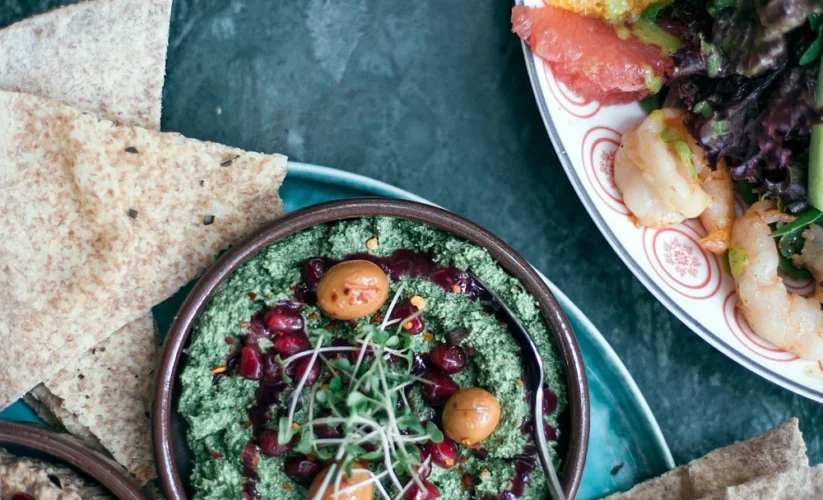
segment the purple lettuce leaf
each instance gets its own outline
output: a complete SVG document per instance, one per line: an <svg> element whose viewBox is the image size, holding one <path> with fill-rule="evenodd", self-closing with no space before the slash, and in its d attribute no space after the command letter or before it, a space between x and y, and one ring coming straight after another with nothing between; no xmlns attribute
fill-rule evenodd
<svg viewBox="0 0 823 500"><path fill-rule="evenodd" d="M702 14L693 1L678 2L658 16L658 24L684 39L684 44L674 56L675 72L669 85L689 111L685 124L705 150L712 165L721 159L726 159L735 180L751 180L759 192L779 196L793 213L806 208L806 158L811 127L823 121L823 111L815 106L814 97L818 61L801 66L799 62L818 37L818 30L809 28L809 15L823 11L823 0L739 0L734 8L716 1L711 7L714 19L704 7Z"/></svg>

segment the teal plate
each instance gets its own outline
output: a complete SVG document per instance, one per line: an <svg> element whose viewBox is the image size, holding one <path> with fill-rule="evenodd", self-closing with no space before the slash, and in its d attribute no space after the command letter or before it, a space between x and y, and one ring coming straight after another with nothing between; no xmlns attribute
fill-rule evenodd
<svg viewBox="0 0 823 500"><path fill-rule="evenodd" d="M673 459L659 428L644 399L627 370L606 341L594 326L560 290L547 280L552 291L563 308L575 332L582 351L589 383L591 404L591 433L586 465L578 498L584 500L599 498L610 493L627 489L639 481L658 475L674 466ZM427 201L405 191L371 179L333 169L291 162L281 193L287 212L328 200L365 196L384 196L423 202ZM187 286L173 297L153 309L161 330L165 334L175 313L191 287ZM29 407L22 400L0 413L0 420L41 422Z"/></svg>

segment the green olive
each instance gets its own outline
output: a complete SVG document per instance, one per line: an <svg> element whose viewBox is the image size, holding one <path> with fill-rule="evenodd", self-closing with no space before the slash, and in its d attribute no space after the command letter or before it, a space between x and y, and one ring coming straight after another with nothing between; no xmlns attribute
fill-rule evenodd
<svg viewBox="0 0 823 500"><path fill-rule="evenodd" d="M352 260L339 263L331 267L321 278L317 287L317 303L323 313L332 318L343 320L352 320L368 316L378 311L386 301L389 291L389 285L387 275L380 267L373 263L365 260Z"/></svg>
<svg viewBox="0 0 823 500"><path fill-rule="evenodd" d="M322 493L320 500L373 500L374 488L372 483L365 484L348 492L335 495L334 483L332 480ZM351 476L343 475L340 482L339 490L367 481L371 477L368 471L362 469L368 469L368 467L364 462L359 462L354 464ZM327 467L317 475L312 482L309 488L307 499L313 499L324 481L329 470Z"/></svg>
<svg viewBox="0 0 823 500"><path fill-rule="evenodd" d="M489 437L497 427L501 414L501 408L499 403L493 395L484 389L473 387L460 390L452 395L446 403L442 417L443 430L449 438L468 447L472 446Z"/></svg>

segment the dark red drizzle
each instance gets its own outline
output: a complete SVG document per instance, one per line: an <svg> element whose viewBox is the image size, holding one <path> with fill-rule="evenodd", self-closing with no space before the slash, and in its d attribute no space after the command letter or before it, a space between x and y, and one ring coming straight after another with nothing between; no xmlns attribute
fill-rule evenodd
<svg viewBox="0 0 823 500"><path fill-rule="evenodd" d="M498 497L500 500L512 498L506 495L513 495L515 499L522 496L526 485L531 484L531 479L529 475L537 466L534 456L523 456L521 455L514 458L515 475L512 481L512 488L499 494Z"/></svg>
<svg viewBox="0 0 823 500"><path fill-rule="evenodd" d="M452 266L445 267L433 260L431 253L427 252L417 252L406 249L399 249L387 257L379 257L366 253L358 253L349 255L344 260L366 260L379 265L392 281L402 276L423 277L427 278L447 291L461 293L473 300L479 296L479 288L467 272ZM310 304L316 304L316 286L325 270L342 261L318 257L314 257L305 262L302 269L302 281L295 286L294 292L296 301Z"/></svg>

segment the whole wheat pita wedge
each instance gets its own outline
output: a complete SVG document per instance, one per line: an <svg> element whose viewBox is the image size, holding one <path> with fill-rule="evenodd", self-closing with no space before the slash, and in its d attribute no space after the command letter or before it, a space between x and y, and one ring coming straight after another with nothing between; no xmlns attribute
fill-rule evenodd
<svg viewBox="0 0 823 500"><path fill-rule="evenodd" d="M689 478L696 499L705 496L726 487L741 484L761 476L784 471L798 467L809 467L806 445L800 432L797 418L793 418L767 431L747 440L714 450L703 457L688 463Z"/></svg>
<svg viewBox="0 0 823 500"><path fill-rule="evenodd" d="M143 484L157 476L154 467L150 420L151 402L154 384L154 375L160 352L159 336L153 315L148 313L129 323L61 370L55 378L32 389L23 399L50 425L61 427L82 440L86 445L109 454Z"/></svg>
<svg viewBox="0 0 823 500"><path fill-rule="evenodd" d="M614 494L607 497L603 500L657 500L661 499L674 500L691 500L694 498L689 481L687 468L682 466L671 470L658 477L650 479L635 486L627 492Z"/></svg>
<svg viewBox="0 0 823 500"><path fill-rule="evenodd" d="M171 0L95 0L65 7L23 20L0 31L0 89L25 92L54 99L85 111L92 112L121 124L159 128L171 5Z"/></svg>
<svg viewBox="0 0 823 500"><path fill-rule="evenodd" d="M60 372L56 378L46 384L51 395L60 403L60 409L69 413L78 424L92 433L117 461L125 466L142 484L155 477L152 454L150 409L155 370L159 353L160 339L153 316L149 314L142 316L116 332Z"/></svg>
<svg viewBox="0 0 823 500"><path fill-rule="evenodd" d="M761 476L783 472L795 468L808 468L808 461L805 443L799 430L797 418L793 418L761 434L747 440L714 450L703 457L675 469L659 477L640 484L628 491L610 496L607 500L643 500L657 498L698 499L722 490L728 487L745 483Z"/></svg>
<svg viewBox="0 0 823 500"><path fill-rule="evenodd" d="M16 339L0 347L5 358L18 360L14 366L0 366L0 408L8 405L41 380L51 379L68 363L175 292L211 263L218 252L256 227L282 213L282 203L276 194L286 171L284 156L259 154L139 128L121 127L59 103L25 94L0 92L0 235L0 296L9 297L0 302L0 337Z"/></svg>
<svg viewBox="0 0 823 500"><path fill-rule="evenodd" d="M0 31L0 90L21 91L60 101L125 125L134 125L159 130L171 0L95 0L54 10L22 21ZM48 385L40 384L23 398L50 425L64 428L92 448L104 450L101 437L110 452L142 482L150 477L144 464L152 459L151 438L143 417L149 409L150 387L128 385L119 387L118 396L103 399L93 409L83 404L84 394L72 391L75 374L66 370ZM155 361L155 350L134 353L129 345L141 345L154 338L155 332L152 316L148 313L115 333L118 343L108 339L110 356L117 352L132 364L150 367ZM107 370L105 366L89 365L89 359L95 359L94 352L89 351L72 366L85 366L85 377L89 380L104 376ZM129 416L114 422L96 422L94 409L102 413ZM117 439L117 436L129 436L129 440ZM59 396L48 389L52 385ZM94 422L87 426L80 422Z"/></svg>
<svg viewBox="0 0 823 500"><path fill-rule="evenodd" d="M39 384L23 397L24 401L50 426L63 429L76 437L89 447L102 452L106 452L101 442L90 429L82 425L70 411L63 406L63 400L55 395L43 384Z"/></svg>
<svg viewBox="0 0 823 500"><path fill-rule="evenodd" d="M823 496L823 464L812 468L798 467L784 472L761 477L740 485L729 487L706 497L702 500L820 500Z"/></svg>

